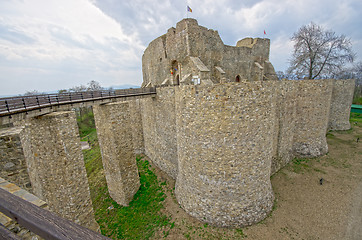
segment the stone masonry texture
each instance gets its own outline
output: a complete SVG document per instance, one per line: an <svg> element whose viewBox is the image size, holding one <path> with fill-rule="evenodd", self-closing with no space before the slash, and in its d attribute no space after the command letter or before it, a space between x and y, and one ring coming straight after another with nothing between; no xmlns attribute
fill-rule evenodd
<svg viewBox="0 0 362 240"><path fill-rule="evenodd" d="M142 123L141 104L140 99L134 99L136 100L132 100L128 101L129 105L130 117L132 121L131 127L132 129L132 139L134 151L135 154L140 154L144 153L144 141Z"/></svg>
<svg viewBox="0 0 362 240"><path fill-rule="evenodd" d="M273 158L271 168L271 174L273 174L286 165L294 157L293 148L294 134L295 130L297 95L298 90L296 87L295 81L283 80L285 81L281 81L275 82L274 93L277 97L276 100L275 115L276 113L275 121L275 125L273 145Z"/></svg>
<svg viewBox="0 0 362 240"><path fill-rule="evenodd" d="M94 107L94 113L97 130L97 133L102 155L102 160L105 174L110 195L117 203L124 206L128 206L134 195L138 190L140 186L139 176L137 167L133 141L134 120L131 116L130 106L129 102L121 102L95 106Z"/></svg>
<svg viewBox="0 0 362 240"><path fill-rule="evenodd" d="M334 80L332 96L331 102L331 106L329 120L329 129L334 130L347 130L351 128L349 120L350 114L350 110L353 99L353 96L355 84L355 80Z"/></svg>
<svg viewBox="0 0 362 240"><path fill-rule="evenodd" d="M252 224L261 220L271 211L274 199L270 179L270 169L272 157L272 141L275 121L274 117L275 99L268 87L264 87L262 82L244 82L210 86L182 86L176 93L178 155L179 165L179 172L177 176L175 192L180 205L191 215L201 220L219 226L240 227Z"/></svg>
<svg viewBox="0 0 362 240"><path fill-rule="evenodd" d="M145 154L150 157L157 166L173 178L176 179L178 170L177 153L176 124L175 101L175 87L162 87L157 89L157 94L155 98L142 99L141 103L145 150Z"/></svg>
<svg viewBox="0 0 362 240"><path fill-rule="evenodd" d="M21 134L21 140L29 171L29 175L33 188L34 194L48 203L49 210L92 230L99 231L99 227L94 218L92 203L90 196L88 182L81 149L79 133L75 113L71 111L65 112L56 112L29 119L25 121L25 127Z"/></svg>
<svg viewBox="0 0 362 240"><path fill-rule="evenodd" d="M217 31L200 26L195 19L184 19L168 30L166 34L152 41L145 51L142 60L144 87L157 86L157 97L141 100L141 107L145 153L155 164L176 180L176 197L182 208L192 216L214 225L228 227L240 227L255 223L263 219L271 210L274 198L269 177L297 157L315 157L328 153L326 135L328 128L338 130L350 128L348 120L354 85L354 80L277 80L273 66L269 61L270 39L245 38L237 42L236 46L224 45Z"/></svg>
<svg viewBox="0 0 362 240"><path fill-rule="evenodd" d="M160 86L167 78L169 84L178 84L187 74L199 76L203 80L207 79L214 83L219 83L223 81L219 76L220 68L224 73L226 81L230 81L234 82L237 76L241 79L247 79L251 81L266 80L277 80L276 74L272 65L269 61L269 53L270 39L253 38L247 38L239 41L236 46L232 46L224 45L217 31L200 26L196 20L188 18L177 23L176 28L170 28L167 33L152 41L145 51L142 59L143 75L143 85ZM195 64L195 59L201 64Z"/></svg>
<svg viewBox="0 0 362 240"><path fill-rule="evenodd" d="M296 157L315 157L326 154L328 151L328 147L326 139L326 135L328 126L333 84L333 80L302 80L294 82L298 85L296 117L296 124L293 145L293 151Z"/></svg>
<svg viewBox="0 0 362 240"><path fill-rule="evenodd" d="M13 183L30 192L32 192L32 189L27 168L26 162L24 156L23 150L20 139L20 132L22 131L22 127L14 127L12 128L6 128L0 130L0 176L10 182Z"/></svg>

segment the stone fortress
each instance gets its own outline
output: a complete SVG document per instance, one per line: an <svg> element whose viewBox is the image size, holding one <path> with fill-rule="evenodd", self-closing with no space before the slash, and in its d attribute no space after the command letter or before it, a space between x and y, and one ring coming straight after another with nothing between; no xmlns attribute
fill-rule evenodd
<svg viewBox="0 0 362 240"><path fill-rule="evenodd" d="M239 227L255 223L265 218L272 208L274 199L270 177L295 157L315 157L328 153L326 134L328 129L346 130L350 128L349 115L355 81L351 80L302 80L298 81L278 80L273 67L269 60L270 39L246 38L237 42L236 46L225 46L217 32L198 25L196 19L184 19L166 33L150 43L143 56L143 86L158 86L156 98L140 100L140 110L142 121L145 154L159 167L176 180L175 194L179 203L186 212L202 221L225 227Z"/></svg>
<svg viewBox="0 0 362 240"><path fill-rule="evenodd" d="M236 46L225 46L217 32L198 25L196 19L184 19L162 36L151 42L143 55L143 87L156 87L157 94L151 97L97 105L93 105L94 114L104 169L110 196L121 205L127 206L140 186L135 155L142 153L148 156L154 164L176 180L175 193L177 201L185 211L199 220L221 227L240 227L253 224L265 218L272 209L274 198L270 177L295 157L315 157L328 153L326 133L329 129L346 130L350 128L349 116L355 82L351 80L278 80L269 58L270 40L246 38L237 42ZM3 165L21 172L21 176L16 183L20 186L32 186L32 192L48 203L50 209L89 228L98 230L93 215L75 115L72 111L46 114L15 123L20 127L10 133L0 132L0 150L9 154L3 155ZM15 157L22 153L26 158L20 161ZM11 173L7 181L15 181L15 175ZM23 168L28 168L29 176L25 176ZM14 151L2 150L10 146Z"/></svg>

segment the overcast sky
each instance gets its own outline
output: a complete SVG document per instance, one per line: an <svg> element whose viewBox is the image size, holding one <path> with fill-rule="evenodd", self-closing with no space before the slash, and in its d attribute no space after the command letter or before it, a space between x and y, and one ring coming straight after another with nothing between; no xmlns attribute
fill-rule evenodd
<svg viewBox="0 0 362 240"><path fill-rule="evenodd" d="M139 0L0 0L0 95L9 95L20 94L30 90L37 90L43 92L69 88L95 80L105 87L127 84L140 85L142 81L142 55L149 42L163 34L187 15L186 6L189 5L193 11L188 16L197 19L200 25L217 30L225 44L232 45L244 37L264 37L264 29L271 40L270 59L276 70L286 70L293 47L290 38L300 27L312 21L339 34L343 34L351 38L354 50L357 54L357 62L362 60L362 0L219 0L215 1L205 0L147 0L143 1Z"/></svg>

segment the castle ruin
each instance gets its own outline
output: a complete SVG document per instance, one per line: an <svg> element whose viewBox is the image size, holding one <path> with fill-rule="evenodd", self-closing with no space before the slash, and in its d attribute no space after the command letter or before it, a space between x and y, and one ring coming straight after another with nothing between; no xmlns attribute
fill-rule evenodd
<svg viewBox="0 0 362 240"><path fill-rule="evenodd" d="M200 220L219 226L228 227L240 227L253 224L265 218L272 208L274 199L270 177L295 157L315 157L328 153L326 134L328 129L349 130L349 113L353 94L354 80L302 80L298 81L278 80L273 67L269 60L270 39L248 38L238 41L236 46L224 45L217 32L198 25L195 19L184 19L162 36L151 42L143 55L143 86L157 86L157 96L152 99L142 99L140 103L145 153L157 166L176 179L175 195L179 203L186 212Z"/></svg>
<svg viewBox="0 0 362 240"><path fill-rule="evenodd" d="M278 80L269 58L270 40L246 38L237 42L236 46L225 46L217 32L200 26L195 19L184 19L162 36L151 42L143 55L143 87L156 87L156 94L144 97L136 96L109 103L86 102L94 107L95 120L105 174L110 195L117 203L127 206L140 186L135 155L141 153L147 155L155 165L176 180L175 195L182 208L193 217L216 226L229 227L240 227L253 224L265 218L272 209L274 198L270 177L295 157L315 157L328 153L326 137L327 129L344 130L350 129L349 116L355 80ZM94 220L86 174L80 145L80 141L74 112L63 110L74 107L70 104L54 113L42 113L37 116L26 116L25 122L15 122L19 130L0 133L0 150L5 153L9 147L18 148L4 155L1 172L12 176L11 181L15 178L14 172L18 170L20 178L19 186L33 186L32 191L39 197L46 201L52 210L87 227L97 230L98 226ZM16 159L23 152L26 161ZM26 176L25 167L30 174Z"/></svg>

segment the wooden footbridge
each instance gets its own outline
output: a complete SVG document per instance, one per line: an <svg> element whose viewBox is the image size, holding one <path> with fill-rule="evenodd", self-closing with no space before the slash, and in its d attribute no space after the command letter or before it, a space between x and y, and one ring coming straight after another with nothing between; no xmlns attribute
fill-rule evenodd
<svg viewBox="0 0 362 240"><path fill-rule="evenodd" d="M140 98L152 96L156 95L156 89L153 87L149 88L138 88L130 89L108 90L95 91L75 92L71 92L56 94L48 94L25 96L20 96L4 98L0 98L0 125L23 119L27 117L32 117L56 111L65 110L69 110L74 108L94 105L126 100L132 98Z"/></svg>

